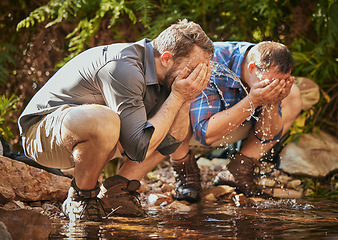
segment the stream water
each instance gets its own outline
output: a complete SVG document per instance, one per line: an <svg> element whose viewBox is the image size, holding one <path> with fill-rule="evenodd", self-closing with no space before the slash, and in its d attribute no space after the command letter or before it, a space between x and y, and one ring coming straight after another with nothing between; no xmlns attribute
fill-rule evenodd
<svg viewBox="0 0 338 240"><path fill-rule="evenodd" d="M306 199L282 199L280 200L264 200L249 206L234 206L233 204L217 203L198 203L194 209L188 212L180 212L169 210L148 209L148 217L144 218L137 218L115 217L100 225L83 224L79 224L71 226L68 222L55 223L49 239L312 239L327 239L329 240L338 239L338 202L333 200L321 199L312 200Z"/></svg>

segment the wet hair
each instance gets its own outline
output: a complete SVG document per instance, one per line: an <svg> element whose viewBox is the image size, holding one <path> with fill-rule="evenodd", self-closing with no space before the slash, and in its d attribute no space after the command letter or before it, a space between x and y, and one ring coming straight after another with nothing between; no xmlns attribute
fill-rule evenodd
<svg viewBox="0 0 338 240"><path fill-rule="evenodd" d="M294 60L291 51L284 45L280 43L269 41L265 41L259 43L251 48L248 53L247 58L248 63L252 61L255 63L257 68L261 71L266 70L272 67L278 66L279 72L285 74L293 71L294 64Z"/></svg>
<svg viewBox="0 0 338 240"><path fill-rule="evenodd" d="M210 57L213 55L214 51L213 43L200 26L200 25L186 19L178 20L178 23L172 25L159 34L159 36L153 40L154 52L155 57L159 57L163 52L168 51L172 53L174 60L189 56L192 50L194 45L198 46L203 50L209 53Z"/></svg>

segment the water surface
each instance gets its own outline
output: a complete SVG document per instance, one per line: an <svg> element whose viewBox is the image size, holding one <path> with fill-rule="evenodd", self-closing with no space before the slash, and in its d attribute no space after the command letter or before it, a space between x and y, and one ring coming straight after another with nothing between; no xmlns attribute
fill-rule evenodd
<svg viewBox="0 0 338 240"><path fill-rule="evenodd" d="M148 209L148 217L144 218L135 218L115 217L100 225L80 224L71 227L67 221L60 223L55 223L50 239L330 239L338 239L338 201L323 199L310 200L306 199L283 199L281 200L265 200L249 206L235 206L229 203L198 203L190 212L180 212L172 210L162 209Z"/></svg>

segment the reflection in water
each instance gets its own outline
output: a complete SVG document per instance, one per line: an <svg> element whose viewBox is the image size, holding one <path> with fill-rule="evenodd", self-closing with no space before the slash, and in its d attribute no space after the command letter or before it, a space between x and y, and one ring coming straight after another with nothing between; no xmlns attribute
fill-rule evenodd
<svg viewBox="0 0 338 240"><path fill-rule="evenodd" d="M99 225L93 225L79 224L71 226L67 222L55 224L50 239L338 239L338 202L323 199L314 201L304 200L284 200L268 200L260 201L255 204L237 207L233 204L225 203L210 203L204 202L197 204L195 208L189 212L177 212L172 210L158 209L149 209L147 218L135 218L115 217L110 220Z"/></svg>

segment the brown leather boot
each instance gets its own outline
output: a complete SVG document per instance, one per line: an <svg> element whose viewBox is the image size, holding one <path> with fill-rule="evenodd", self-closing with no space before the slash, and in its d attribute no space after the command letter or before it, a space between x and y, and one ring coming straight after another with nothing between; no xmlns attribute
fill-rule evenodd
<svg viewBox="0 0 338 240"><path fill-rule="evenodd" d="M179 201L184 200L192 203L200 200L200 196L202 188L201 186L200 171L195 158L193 154L189 150L189 153L183 158L179 160L175 160L171 159L172 166L174 170L176 182L176 186L175 190L176 194L174 198Z"/></svg>
<svg viewBox="0 0 338 240"><path fill-rule="evenodd" d="M101 190L98 196L102 201L104 209L108 215L114 214L122 216L143 216L146 214L142 208L141 203L139 199L139 194L137 191L141 185L138 180L129 180L123 176L117 175L108 178L102 183Z"/></svg>
<svg viewBox="0 0 338 240"><path fill-rule="evenodd" d="M248 157L240 153L236 153L230 160L230 163L220 172L219 172L215 178L214 183L215 186L220 185L228 185L236 188L246 196L250 196L260 194L260 190L259 190L257 185L254 180L257 174L255 172L255 168L259 167L259 161L256 159Z"/></svg>
<svg viewBox="0 0 338 240"><path fill-rule="evenodd" d="M89 221L102 222L102 215L106 215L103 208L101 201L97 196L100 190L99 183L91 190L82 190L78 188L76 184L74 178L71 183L71 186L68 192L68 196L66 200L62 203L62 210L64 214L69 220L73 222L78 221Z"/></svg>

